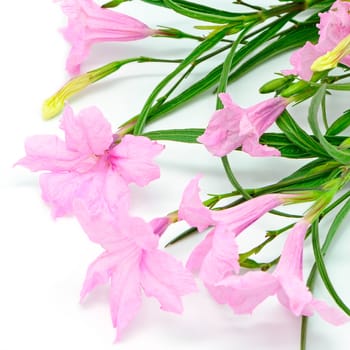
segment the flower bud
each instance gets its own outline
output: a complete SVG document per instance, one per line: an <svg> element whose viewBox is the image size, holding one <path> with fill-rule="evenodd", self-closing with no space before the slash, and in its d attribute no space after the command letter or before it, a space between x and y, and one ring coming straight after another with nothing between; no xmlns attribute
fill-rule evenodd
<svg viewBox="0 0 350 350"><path fill-rule="evenodd" d="M60 113L64 107L65 101L72 96L84 89L91 84L105 77L119 69L122 65L126 63L131 60L125 60L123 61L118 61L110 63L99 68L88 72L84 74L75 77L71 79L59 90L53 95L44 101L42 109L42 115L44 120L48 120L51 119Z"/></svg>
<svg viewBox="0 0 350 350"><path fill-rule="evenodd" d="M277 78L270 81L266 83L260 87L259 92L263 94L273 92L286 86L287 84L291 83L294 79L294 77L280 77L282 78Z"/></svg>
<svg viewBox="0 0 350 350"><path fill-rule="evenodd" d="M280 94L281 96L285 97L289 97L296 94L300 92L309 86L309 83L303 80L301 80L297 82L292 84L285 89L282 90Z"/></svg>

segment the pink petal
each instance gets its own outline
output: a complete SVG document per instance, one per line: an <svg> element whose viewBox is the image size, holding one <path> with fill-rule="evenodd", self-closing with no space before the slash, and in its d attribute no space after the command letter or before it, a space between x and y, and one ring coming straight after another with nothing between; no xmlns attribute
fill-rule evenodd
<svg viewBox="0 0 350 350"><path fill-rule="evenodd" d="M212 211L211 215L215 222L228 226L229 230L237 235L254 222L258 219L264 214L283 203L285 197L278 194L267 194L249 200L241 204L231 208L223 210L217 211Z"/></svg>
<svg viewBox="0 0 350 350"><path fill-rule="evenodd" d="M26 156L18 161L15 165L21 165L26 167L33 171L47 170L54 171L61 171L70 170L76 168L79 163L85 160L86 157L74 151L68 150L64 142L54 135L37 135L31 137L26 140L25 144Z"/></svg>
<svg viewBox="0 0 350 350"><path fill-rule="evenodd" d="M204 134L197 138L199 142L205 145L209 152L216 156L224 156L241 145L241 139L239 136L240 131L239 126L239 121L245 113L245 110L234 104L228 94L221 94L220 97L224 104L224 108L216 111L211 118Z"/></svg>
<svg viewBox="0 0 350 350"><path fill-rule="evenodd" d="M280 156L281 154L279 150L273 147L268 147L270 146L260 144L258 138L257 138L253 136L245 139L242 144L242 151L243 151L254 157L263 157Z"/></svg>
<svg viewBox="0 0 350 350"><path fill-rule="evenodd" d="M89 265L87 272L80 295L81 295L81 300L83 300L87 294L93 290L96 286L107 283L114 269L120 262L120 258L118 255L107 253L109 252L104 252L93 262Z"/></svg>
<svg viewBox="0 0 350 350"><path fill-rule="evenodd" d="M211 249L214 235L214 230L212 230L204 239L204 240L199 243L192 252L187 262L186 266L190 271L195 272L199 271L202 265L205 258Z"/></svg>
<svg viewBox="0 0 350 350"><path fill-rule="evenodd" d="M234 234L223 227L217 227L215 230L212 241L212 246L203 261L200 272L200 276L203 281L208 284L215 284L223 279L233 272L237 273L239 272L238 253L238 246L235 240Z"/></svg>
<svg viewBox="0 0 350 350"><path fill-rule="evenodd" d="M111 278L110 306L113 326L117 328L117 340L119 340L124 330L136 315L140 308L142 300L141 295L139 262L140 256L137 254L133 256L129 256L127 261L123 261L113 272Z"/></svg>
<svg viewBox="0 0 350 350"><path fill-rule="evenodd" d="M338 326L350 321L350 319L348 315L346 315L343 311L338 308L329 306L328 304L323 301L314 299L310 306L311 310L313 310L317 312L323 319L332 324Z"/></svg>
<svg viewBox="0 0 350 350"><path fill-rule="evenodd" d="M157 248L158 244L159 237L154 234L151 226L142 219L137 217L130 217L121 213L117 217L118 225L122 234L133 242L139 249L148 250L152 250Z"/></svg>
<svg viewBox="0 0 350 350"><path fill-rule="evenodd" d="M202 203L199 196L199 188L198 184L200 176L195 177L197 178L192 179L185 189L182 198L179 208L178 213L178 217L180 220L184 220L190 225L197 228L199 232L201 232L214 223L211 217L211 211L206 207Z"/></svg>
<svg viewBox="0 0 350 350"><path fill-rule="evenodd" d="M103 116L100 110L96 107L91 107L81 110L79 114L75 117L72 109L70 106L66 106L64 110L61 122L61 127L65 132L66 145L68 149L87 155L103 155L104 153L109 147L113 141L112 129L110 124Z"/></svg>
<svg viewBox="0 0 350 350"><path fill-rule="evenodd" d="M231 276L216 284L215 286L229 288L225 296L229 298L226 301L236 313L240 314L247 313L251 313L255 308L258 305L269 296L274 295L278 289L278 281L273 275L260 271L251 271L242 276Z"/></svg>
<svg viewBox="0 0 350 350"><path fill-rule="evenodd" d="M91 181L92 175L90 174L81 174L72 172L70 173L54 173L42 174L39 179L42 192L42 198L51 208L53 217L59 217L73 214L73 203L82 186L82 183L87 183Z"/></svg>
<svg viewBox="0 0 350 350"><path fill-rule="evenodd" d="M197 291L196 285L190 272L184 268L182 264L166 253L158 250L154 250L143 253L144 254L141 266L141 283L145 293L148 296L154 296L159 302L163 310L169 311L177 313L181 313L183 309L181 300L181 296Z"/></svg>
<svg viewBox="0 0 350 350"><path fill-rule="evenodd" d="M302 261L304 241L307 230L310 225L310 223L305 220L300 220L292 229L288 235L281 254L281 257L278 263L274 272L275 275L284 277L289 276L298 277L296 278L302 279Z"/></svg>
<svg viewBox="0 0 350 350"><path fill-rule="evenodd" d="M308 289L303 281L296 277L289 275L279 276L278 277L281 287L277 294L279 301L294 314L298 316L302 315L304 309L312 300L312 294Z"/></svg>
<svg viewBox="0 0 350 350"><path fill-rule="evenodd" d="M306 80L310 80L313 74L310 68L312 64L317 58L325 53L318 46L313 44L309 42L305 42L307 43L301 48L293 52L290 58L290 62L293 67L293 70L284 70L282 74L292 74L299 75L302 79Z"/></svg>
<svg viewBox="0 0 350 350"><path fill-rule="evenodd" d="M160 236L164 233L171 223L171 221L169 217L167 216L163 217L156 218L150 221L149 223L152 228L154 234L158 236Z"/></svg>
<svg viewBox="0 0 350 350"><path fill-rule="evenodd" d="M141 39L154 34L155 31L149 28L148 26L134 18L111 10L102 8L91 0L60 0L63 12L68 16L68 26L62 30L64 36L67 41L71 43L72 48L66 64L67 70L72 74L77 74L80 70L80 65L88 55L91 45L98 42L113 41L128 41Z"/></svg>
<svg viewBox="0 0 350 350"><path fill-rule="evenodd" d="M119 144L110 151L111 161L116 170L123 178L128 183L133 182L140 186L144 186L154 179L159 178L160 174L159 166L153 162L153 158L157 156L162 151L164 147L156 142L152 141L145 137L129 135L125 135Z"/></svg>

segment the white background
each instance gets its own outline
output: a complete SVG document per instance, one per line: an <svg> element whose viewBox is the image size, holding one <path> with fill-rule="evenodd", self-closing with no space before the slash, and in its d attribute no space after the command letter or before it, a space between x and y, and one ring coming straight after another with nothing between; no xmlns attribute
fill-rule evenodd
<svg viewBox="0 0 350 350"><path fill-rule="evenodd" d="M0 131L1 152L0 177L1 232L0 239L0 349L35 349L39 350L78 349L170 349L270 349L298 350L300 322L272 298L260 305L252 316L236 316L228 307L216 305L205 290L184 298L185 313L180 316L162 312L155 300L145 298L141 311L132 323L119 344L113 345L115 333L110 321L107 286L99 288L89 296L83 305L79 304L79 292L88 264L101 252L101 248L91 243L73 218L52 220L49 209L41 201L37 174L30 173L27 169L11 167L24 153L23 143L26 137L35 134L58 133L59 118L43 123L40 112L42 101L60 87L68 78L63 68L68 48L57 29L66 23L58 5L49 1L3 1L0 15L1 37L1 99L2 125ZM165 214L177 208L184 185L199 172L203 174L201 185L204 193L229 192L231 188L225 177L219 160L212 157L201 146L167 143L166 149L158 159L162 174L161 179L142 189L133 188L133 212L147 219ZM151 64L133 64L94 86L70 101L75 111L96 104L115 127L139 111L153 86L171 69L173 65ZM87 70L113 60L141 55L159 57L181 57L190 51L193 42L151 38L141 41L130 43L96 45L82 70ZM230 157L239 180L247 187L267 184L288 174L303 162L278 159L254 159L234 151ZM264 65L228 88L236 102L246 107L266 97L257 94L260 84L274 77L273 73L289 67L287 55ZM309 320L308 349L323 350L345 350L350 348L350 325L335 328L316 316ZM208 93L150 128L205 127L215 106L215 95ZM339 234L327 259L329 272L340 294L349 302L348 294L350 287L348 253L350 231L345 227ZM191 30L192 21L184 22L181 17L138 1L121 5L120 11L131 14L153 27L157 25L176 26ZM259 241L267 228L279 228L282 222L274 216L266 216L241 237L242 251ZM201 238L197 236L166 249L184 262L191 250ZM338 94L329 105L332 114L337 115L347 108L344 94ZM277 241L263 254L262 259L270 259L276 256L283 241ZM162 239L162 244L185 229L186 225L176 224ZM318 279L315 296L333 302ZM305 256L306 268L312 263L311 243L306 241ZM298 106L295 113L299 122L305 125L305 106ZM206 1L211 5L224 5L229 8L231 1ZM199 68L193 75L198 78L208 67Z"/></svg>

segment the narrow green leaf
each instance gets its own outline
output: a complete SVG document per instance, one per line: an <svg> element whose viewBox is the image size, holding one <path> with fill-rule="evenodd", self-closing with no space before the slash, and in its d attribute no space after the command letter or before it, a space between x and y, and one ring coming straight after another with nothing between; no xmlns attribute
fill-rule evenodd
<svg viewBox="0 0 350 350"><path fill-rule="evenodd" d="M251 70L272 58L285 52L291 50L295 49L304 45L306 41L316 42L318 38L318 29L313 25L308 24L306 25L301 25L297 28L292 28L286 33L278 38L255 55L235 69L231 74L229 78L229 82L231 83L237 80Z"/></svg>
<svg viewBox="0 0 350 350"><path fill-rule="evenodd" d="M337 119L331 124L326 133L326 135L333 136L333 135L337 135L346 129L350 126L350 110L347 110Z"/></svg>
<svg viewBox="0 0 350 350"><path fill-rule="evenodd" d="M243 22L248 20L255 19L259 18L259 14L254 12L250 13L230 13L230 15L222 16L224 15L215 13L214 9L210 9L210 12L208 12L208 8L203 11L199 8L194 8L192 5L192 8L189 8L184 1L182 3L186 6L184 6L177 1L169 0L163 0L164 4L178 13L188 17L204 21L215 23L225 24L238 21Z"/></svg>
<svg viewBox="0 0 350 350"><path fill-rule="evenodd" d="M189 10L187 11L192 11L195 15L199 13L205 15L209 15L216 16L218 21L219 21L221 17L222 21L220 22L213 22L216 23L221 23L223 24L228 23L227 19L231 19L237 16L250 15L250 13L235 13L226 11L195 3L183 0L178 0L174 1L174 0L170 3L163 0L141 0L143 1L155 5L173 9L170 5L175 5L180 7L180 11ZM211 23L213 21L207 20Z"/></svg>
<svg viewBox="0 0 350 350"><path fill-rule="evenodd" d="M187 143L198 143L197 140L198 137L203 134L205 129L195 128L190 128L186 129L178 129L164 130L152 131L141 134L151 139L152 140L164 140L180 142Z"/></svg>
<svg viewBox="0 0 350 350"><path fill-rule="evenodd" d="M346 314L350 316L350 310L340 297L336 291L329 277L325 264L322 251L320 245L319 238L318 219L312 224L312 243L315 259L316 265L319 272L321 278L325 286L333 299L336 303ZM336 218L337 222L335 225L335 232L340 224L344 219L348 213L350 209L350 201L347 201L343 208L338 214Z"/></svg>
<svg viewBox="0 0 350 350"><path fill-rule="evenodd" d="M152 104L153 104L161 90L178 74L183 70L189 65L193 63L197 58L214 46L227 34L228 28L223 28L211 37L203 41L178 65L176 69L166 76L153 90L145 103L143 108L137 120L136 124L134 128L134 134L137 135L141 134L144 127L151 111Z"/></svg>
<svg viewBox="0 0 350 350"><path fill-rule="evenodd" d="M149 114L148 121L154 121L162 117L174 109L183 104L217 84L221 75L222 65L219 65L212 70L205 76L201 79L172 99L159 106L150 110ZM242 62L242 60L253 52L257 48L264 44L274 36L294 15L286 15L283 16L261 33L238 50L232 62L231 69L232 69ZM140 116L134 116L135 120Z"/></svg>
<svg viewBox="0 0 350 350"><path fill-rule="evenodd" d="M111 8L116 7L122 3L128 1L132 1L130 0L114 0L110 1L101 6L103 8Z"/></svg>
<svg viewBox="0 0 350 350"><path fill-rule="evenodd" d="M343 164L350 164L350 153L347 151L341 150L329 143L323 135L319 127L318 116L318 111L323 99L324 99L326 92L326 86L322 85L313 97L311 101L309 109L308 118L309 124L314 134L318 139L320 143L328 154L332 158Z"/></svg>
<svg viewBox="0 0 350 350"><path fill-rule="evenodd" d="M320 144L316 141L301 128L294 120L291 116L288 111L285 110L277 120L276 123L278 126L285 134L289 140L302 149L317 156L322 157L328 157L327 152L322 148Z"/></svg>

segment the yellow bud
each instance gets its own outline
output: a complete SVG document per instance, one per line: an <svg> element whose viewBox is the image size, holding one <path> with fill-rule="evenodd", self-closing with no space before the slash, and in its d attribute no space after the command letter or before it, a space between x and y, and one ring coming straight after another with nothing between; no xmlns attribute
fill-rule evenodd
<svg viewBox="0 0 350 350"><path fill-rule="evenodd" d="M70 97L83 89L88 86L91 82L88 73L76 77L70 80L59 90L52 96L44 101L42 109L42 115L44 120L48 120L51 119L60 113L64 107L65 101Z"/></svg>
<svg viewBox="0 0 350 350"><path fill-rule="evenodd" d="M44 101L42 109L42 115L44 120L48 120L51 119L60 113L64 107L65 101L69 98L82 90L91 84L105 77L119 69L123 65L127 63L135 61L137 59L127 59L120 61L112 62L99 68L73 78L70 80L59 90L52 96Z"/></svg>
<svg viewBox="0 0 350 350"><path fill-rule="evenodd" d="M316 72L323 71L335 68L340 60L344 57L350 54L350 34L348 36L341 40L335 48L324 55L316 59L311 66L311 71Z"/></svg>

